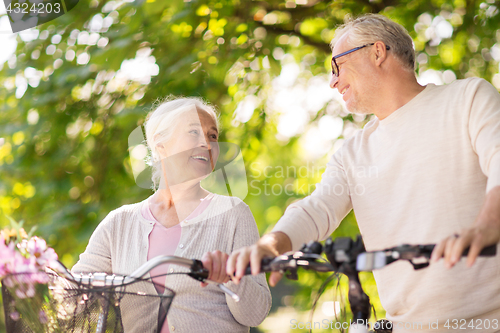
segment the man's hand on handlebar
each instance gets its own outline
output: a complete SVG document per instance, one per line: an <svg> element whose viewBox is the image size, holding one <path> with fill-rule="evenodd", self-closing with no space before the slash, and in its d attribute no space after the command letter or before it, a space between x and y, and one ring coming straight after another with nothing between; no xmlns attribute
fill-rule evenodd
<svg viewBox="0 0 500 333"><path fill-rule="evenodd" d="M451 268L459 261L464 251L470 247L466 263L468 267L472 266L480 252L487 246L495 244L500 241L500 228L496 227L482 226L478 226L466 229L465 229L459 234L457 233L446 238L436 245L433 251L431 259L434 262L438 261L442 256L444 259L444 264L446 268Z"/></svg>
<svg viewBox="0 0 500 333"><path fill-rule="evenodd" d="M446 268L452 268L459 260L464 250L470 246L470 249L467 258L467 266L472 266L482 249L487 246L500 242L500 186L496 186L487 193L485 202L473 226L463 230L461 232L450 236L441 241L434 249L431 258L434 262L443 257Z"/></svg>
<svg viewBox="0 0 500 333"><path fill-rule="evenodd" d="M266 257L270 257L273 258L281 254L292 250L290 238L285 234L281 232L274 232L263 236L256 244L251 246L242 248L235 251L229 257L226 268L226 273L232 277L233 282L238 283L244 275L249 263L251 267L252 275L256 275L260 273L260 267L262 259ZM272 272L269 279L269 284L274 287L284 275L279 272Z"/></svg>

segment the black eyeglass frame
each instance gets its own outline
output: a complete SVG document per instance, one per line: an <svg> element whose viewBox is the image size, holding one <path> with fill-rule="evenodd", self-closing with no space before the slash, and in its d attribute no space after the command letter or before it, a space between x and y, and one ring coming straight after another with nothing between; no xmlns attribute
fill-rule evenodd
<svg viewBox="0 0 500 333"><path fill-rule="evenodd" d="M376 43L370 43L368 44L362 45L362 46L351 49L340 54L333 56L331 61L332 73L334 76L338 77L339 72L339 68L336 62L336 58L337 60L338 58L346 55L361 49L368 46L374 45ZM387 44L386 46L386 50L390 50L390 48Z"/></svg>

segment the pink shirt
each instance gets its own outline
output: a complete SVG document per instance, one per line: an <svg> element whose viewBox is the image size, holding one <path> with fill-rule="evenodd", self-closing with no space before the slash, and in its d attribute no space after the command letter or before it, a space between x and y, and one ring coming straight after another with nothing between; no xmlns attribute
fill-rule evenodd
<svg viewBox="0 0 500 333"><path fill-rule="evenodd" d="M160 255L174 255L176 249L178 245L181 235L181 227L180 223L174 226L167 228L157 221L157 220L153 215L149 205L149 199L143 205L141 209L141 214L145 219L156 222L148 238L149 240L149 245L147 259L148 260ZM168 272L169 264L165 264L156 267L150 271L150 276L153 277L154 286L159 294L163 294L164 290L166 275ZM201 202L198 206L185 220L191 219L201 214L208 206L214 194L209 194L208 196L200 200ZM166 320L160 333L169 333L168 324Z"/></svg>

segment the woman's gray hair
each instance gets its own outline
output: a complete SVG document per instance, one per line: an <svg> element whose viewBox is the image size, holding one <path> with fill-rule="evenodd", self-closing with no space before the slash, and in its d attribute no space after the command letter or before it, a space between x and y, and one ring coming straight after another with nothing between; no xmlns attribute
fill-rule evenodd
<svg viewBox="0 0 500 333"><path fill-rule="evenodd" d="M415 53L412 39L405 28L399 24L380 14L367 14L354 19L350 19L336 29L334 37L330 44L332 49L337 41L343 36L348 33L347 40L350 45L356 47L380 41L384 42L388 46L395 56L402 64L406 69L414 71L415 67Z"/></svg>
<svg viewBox="0 0 500 333"><path fill-rule="evenodd" d="M176 126L180 120L182 115L187 112L192 111L194 106L198 110L203 110L210 114L214 119L216 123L217 129L219 129L219 121L217 113L214 107L200 98L196 97L179 97L170 95L164 99L156 102L151 112L147 115L145 125L146 138L149 154L147 163L152 167L152 172L153 190L157 190L160 184L162 173L160 162L161 158L157 148L158 144L169 140Z"/></svg>

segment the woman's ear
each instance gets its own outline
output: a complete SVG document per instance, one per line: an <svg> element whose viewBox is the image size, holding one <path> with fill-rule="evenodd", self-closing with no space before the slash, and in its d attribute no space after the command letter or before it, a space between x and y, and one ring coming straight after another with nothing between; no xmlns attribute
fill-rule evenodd
<svg viewBox="0 0 500 333"><path fill-rule="evenodd" d="M161 156L165 156L166 155L166 151L165 147L163 143L157 143L155 147L156 147L156 150L160 156L161 158Z"/></svg>

